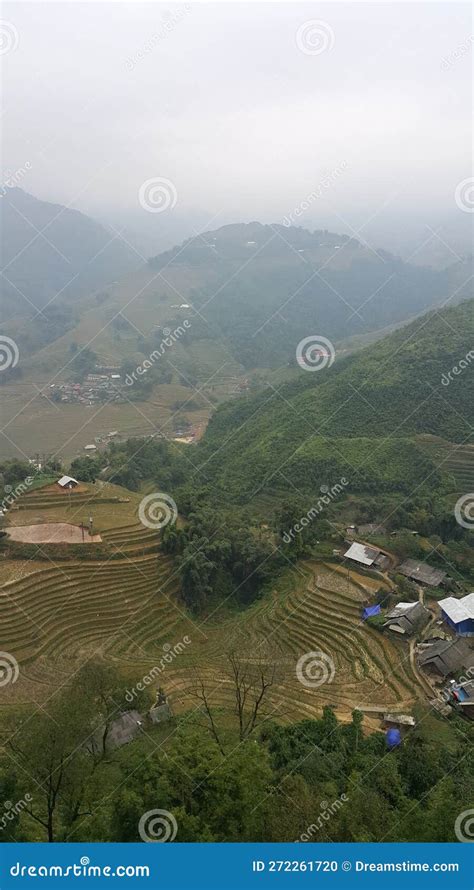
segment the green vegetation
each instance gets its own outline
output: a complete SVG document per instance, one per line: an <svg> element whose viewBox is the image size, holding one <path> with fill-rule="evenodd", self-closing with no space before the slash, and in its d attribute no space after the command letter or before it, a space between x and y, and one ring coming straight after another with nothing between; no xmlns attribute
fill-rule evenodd
<svg viewBox="0 0 474 890"><path fill-rule="evenodd" d="M197 241L193 239L150 260L151 268L158 270L166 267L166 275L177 264L200 273L205 269L209 278L203 285L194 287L189 294L190 302L227 343L233 355L247 368L280 366L289 362L293 365L296 344L309 333L320 333L335 341L393 325L428 309L441 300L449 288L450 272L412 266L384 251L373 253L355 239L325 231L310 232L301 228L251 223L226 226L214 232L209 232ZM459 293L459 299L472 293L468 282ZM368 295L378 295L367 310Z"/></svg>
<svg viewBox="0 0 474 890"><path fill-rule="evenodd" d="M255 713L256 690L234 656L233 689L237 705L232 719L223 724L220 711L202 704L209 731L204 728L198 712L160 728L149 728L123 750L106 747L110 731L124 699L124 689L116 672L96 660L79 673L74 683L49 703L48 712L37 710L7 742L5 755L0 758L0 786L2 797L25 803L13 819L2 821L1 841L140 841L139 822L144 814L159 807L171 813L177 824L176 841L435 841L454 841L454 822L465 806L473 787L468 755L472 741L472 728L454 721L450 728L420 709L418 726L397 750L388 753L382 733L364 735L362 713L354 710L350 723L341 726L330 707L326 707L321 718L280 726L264 719L258 706ZM247 683L248 702L239 705L242 682ZM134 702L138 711L148 706L145 693Z"/></svg>
<svg viewBox="0 0 474 890"><path fill-rule="evenodd" d="M441 376L470 351L474 335L474 310L472 301L421 319L352 357L316 374L301 372L298 382L220 407L212 418L200 450L199 467L211 483L225 489L227 497L244 499L259 491L293 484L314 491L323 483L329 485L345 475L350 481L348 490L359 494L398 491L406 494L452 490L452 480L447 480L443 465L438 466L418 439L419 434L441 434L452 442L463 443L470 437L474 413L468 369L450 384L448 401Z"/></svg>
<svg viewBox="0 0 474 890"><path fill-rule="evenodd" d="M449 722L427 709L427 689L405 647L360 618L365 602L391 602L390 582L337 564L346 521L383 521L388 531L372 540L401 557L425 558L466 581L474 569L470 532L454 521L453 508L466 467L457 474L447 465L449 442L466 449L474 420L469 368L450 383L448 400L441 379L471 348L474 326L473 302L427 317L319 373L305 374L218 409L201 444L189 449L157 437L113 442L93 457L76 458L69 469L84 485L67 495L48 485L25 492L5 521L17 525L48 521L79 523L91 517L103 543L62 548L0 545L9 594L1 599L2 646L19 660L20 675L5 696L4 752L0 754L0 790L7 799L27 802L0 834L0 840L136 841L140 816L154 808L170 810L178 825L177 841L450 841L473 782L467 763L474 729L455 715ZM187 639L190 644L158 674L175 716L164 726L147 723L123 750L106 744L118 713L131 707L146 715L153 698L145 693L130 700L126 693L159 664L173 643ZM149 492L165 492L178 502L178 521L160 533L139 523L139 502ZM388 751L380 726L380 716L391 710L416 714L417 724L397 750ZM330 681L315 687L302 683L296 670L302 656L322 650L334 668ZM4 485L16 485L28 475L29 464L11 460L0 467ZM412 586L400 575L397 591L411 600ZM57 461L44 468L46 473L61 469ZM121 325L114 333L129 337Z"/></svg>

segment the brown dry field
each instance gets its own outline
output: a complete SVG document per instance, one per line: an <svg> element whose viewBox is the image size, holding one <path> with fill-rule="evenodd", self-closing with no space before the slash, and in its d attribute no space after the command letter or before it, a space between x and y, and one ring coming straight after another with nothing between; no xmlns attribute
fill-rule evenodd
<svg viewBox="0 0 474 890"><path fill-rule="evenodd" d="M34 544L63 543L83 544L98 543L102 541L100 534L90 535L88 530L68 523L40 523L32 525L20 526L13 527L7 530L7 534L10 539L15 541Z"/></svg>

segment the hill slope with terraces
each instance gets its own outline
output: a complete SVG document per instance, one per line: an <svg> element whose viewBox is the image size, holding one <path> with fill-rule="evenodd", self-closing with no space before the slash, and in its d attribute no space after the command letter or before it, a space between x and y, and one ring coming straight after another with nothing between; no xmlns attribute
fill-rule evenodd
<svg viewBox="0 0 474 890"><path fill-rule="evenodd" d="M341 720L348 720L353 706L359 706L370 715L387 707L409 707L424 694L412 669L405 650L360 622L361 603L373 589L374 582L355 573L342 573L333 566L307 560L297 571L290 571L251 608L235 614L219 608L208 620L191 618L179 600L177 574L170 558L161 552L158 533L140 524L137 513L141 495L105 483L65 496L51 486L22 496L8 518L16 526L63 522L77 524L90 513L102 544L38 546L22 551L25 545L11 544L1 557L7 580L0 589L0 615L3 648L14 655L20 666L20 679L5 690L4 705L42 701L88 659L99 653L118 666L125 680L148 673L170 648L185 637L190 641L181 655L168 665L155 683L164 686L176 713L190 707L197 675L209 681L213 704L226 709L232 705L232 687L226 672L225 653L234 648L250 663L261 656L277 667L277 679L269 699L269 708L275 719L286 721L319 714L326 703L334 705ZM321 648L333 659L335 670L332 681L316 689L307 688L296 679L296 663L302 654Z"/></svg>

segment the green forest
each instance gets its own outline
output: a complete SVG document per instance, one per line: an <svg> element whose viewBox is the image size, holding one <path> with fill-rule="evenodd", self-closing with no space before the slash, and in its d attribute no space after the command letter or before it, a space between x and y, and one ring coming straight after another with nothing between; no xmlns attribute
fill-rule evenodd
<svg viewBox="0 0 474 890"><path fill-rule="evenodd" d="M16 726L0 759L0 793L3 800L18 801L15 812L0 812L0 841L139 841L139 818L150 809L161 808L171 813L179 826L175 841L297 841L402 841L443 842L456 840L453 824L474 791L470 758L474 728L455 717L448 726L420 707L417 727L398 750L388 750L383 733L364 734L362 713L354 710L351 724L341 725L329 706L320 719L278 726L265 716L264 702L252 724L254 706L260 690L252 685L242 712L238 704L239 685L236 680L236 715L231 719L202 699L191 713L159 728L144 727L140 737L112 753L106 746L107 733L124 700L123 683L114 670L100 662L88 662L72 684L48 703L48 714L39 709ZM143 695L133 707L147 705ZM235 668L238 657L229 655Z"/></svg>

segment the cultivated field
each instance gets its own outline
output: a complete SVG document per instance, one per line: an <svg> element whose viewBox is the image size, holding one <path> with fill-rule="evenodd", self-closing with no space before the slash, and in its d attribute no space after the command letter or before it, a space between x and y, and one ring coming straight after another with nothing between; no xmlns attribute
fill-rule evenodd
<svg viewBox="0 0 474 890"><path fill-rule="evenodd" d="M46 523L11 527L7 532L9 538L14 541L33 544L68 543L79 544L96 543L100 543L102 540L101 536L92 534L86 528L67 523Z"/></svg>
<svg viewBox="0 0 474 890"><path fill-rule="evenodd" d="M204 326L201 337L183 345L178 339L158 360L172 376L172 382L155 386L149 398L93 405L52 403L50 385L78 381L73 368L71 346L92 349L99 363L115 366L126 361L137 367L150 355L151 349L138 343L139 336L150 337L157 331L153 347L159 347L163 325L173 330L189 316L190 332L199 320L191 309L187 312L175 308L176 304L188 301L190 290L209 281L209 274L175 267L166 277L145 266L99 294L83 298L76 308L80 322L66 333L43 348L21 356L22 379L9 382L0 388L2 423L5 435L0 436L0 458L17 457L21 459L45 452L69 459L83 453L83 446L117 428L123 438L147 435L160 431L168 438L173 438L173 423L185 420L197 428L204 428L215 404L230 395L244 369L232 356L213 328ZM34 323L19 319L18 323L12 320L8 329L9 336L21 343L25 337L35 343ZM131 327L118 331L112 322L123 312L122 320Z"/></svg>
<svg viewBox="0 0 474 890"><path fill-rule="evenodd" d="M226 654L234 649L245 662L275 665L276 673L267 706L276 719L290 720L319 714L326 703L335 706L339 717L346 721L357 705L370 715L389 706L408 708L424 694L411 668L407 650L360 623L360 607L369 592L371 580L335 566L309 561L288 572L278 587L245 611L230 611L227 604L205 620L193 620L179 601L177 574L170 557L161 554L158 533L142 526L136 518L140 496L111 485L94 486L68 499L40 490L27 494L11 518L22 525L31 522L78 522L71 517L90 513L107 549L96 559L85 556L56 559L42 547L29 564L26 559L4 560L2 576L8 578L0 590L1 649L12 654L20 663L19 681L2 689L2 701L6 704L33 702L45 703L49 695L89 658L99 653L120 667L126 685L150 672L170 649L186 637L190 640L181 653L167 663L153 685L163 685L177 713L196 704L193 694L197 682L203 680L215 705L225 708L232 706L232 691ZM331 680L316 688L306 687L297 679L296 666L301 656L321 649L332 661Z"/></svg>
<svg viewBox="0 0 474 890"><path fill-rule="evenodd" d="M67 460L84 454L84 446L93 442L96 437L105 437L110 430L119 430L121 438L139 437L159 433L168 438L174 438L173 424L184 419L194 427L202 427L206 425L212 406L210 402L197 395L193 389L176 384L159 385L155 387L150 398L146 400L87 406L78 404L56 404L43 397L34 383L22 383L5 386L0 393L2 400L2 424L8 437L2 436L0 444L0 458L16 457L22 459L44 453L51 454ZM178 410L175 406L179 403L184 406Z"/></svg>
<svg viewBox="0 0 474 890"><path fill-rule="evenodd" d="M460 494L474 491L474 444L463 444L451 443L434 436L423 436L422 440L430 455L443 472L451 474L455 481L456 489Z"/></svg>

